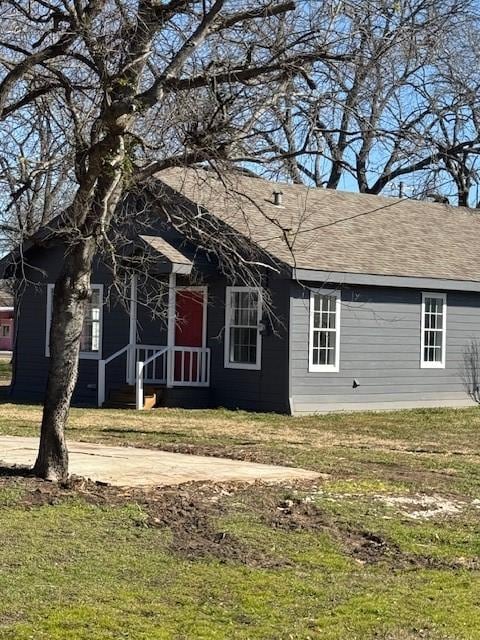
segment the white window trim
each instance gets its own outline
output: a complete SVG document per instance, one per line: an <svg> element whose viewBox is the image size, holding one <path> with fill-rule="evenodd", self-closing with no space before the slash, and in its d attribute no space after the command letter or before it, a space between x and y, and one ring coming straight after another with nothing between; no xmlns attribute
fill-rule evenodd
<svg viewBox="0 0 480 640"><path fill-rule="evenodd" d="M261 370L262 352L262 337L261 333L262 325L262 314L263 302L262 291L260 287L236 286L226 286L226 293L225 316L224 364L224 367L232 369ZM251 364L230 362L230 323L232 311L231 304L231 294L236 292L254 292L258 293L257 311L257 338L256 363Z"/></svg>
<svg viewBox="0 0 480 640"><path fill-rule="evenodd" d="M81 359L85 359L98 360L102 359L103 335L103 284L91 284L91 290L98 290L101 303L100 308L99 323L100 327L99 346L99 352L80 352L79 357ZM45 356L50 358L50 351L49 344L53 298L54 284L47 284L47 291L46 314L46 326L45 349Z"/></svg>
<svg viewBox="0 0 480 640"><path fill-rule="evenodd" d="M421 325L420 368L445 368L446 356L446 343L447 321L447 293L429 292L422 292L421 317ZM428 297L443 299L442 312L443 319L442 323L443 327L442 332L442 360L438 362L433 362L425 361L424 357L425 337L425 299Z"/></svg>
<svg viewBox="0 0 480 640"><path fill-rule="evenodd" d="M309 327L309 366L308 368L309 372L339 372L340 368L340 345L341 293L340 291L324 289L315 289L310 291ZM314 309L314 296L318 294L328 296L334 296L336 300L335 308L336 318L335 322L336 328L335 355L335 364L313 364Z"/></svg>

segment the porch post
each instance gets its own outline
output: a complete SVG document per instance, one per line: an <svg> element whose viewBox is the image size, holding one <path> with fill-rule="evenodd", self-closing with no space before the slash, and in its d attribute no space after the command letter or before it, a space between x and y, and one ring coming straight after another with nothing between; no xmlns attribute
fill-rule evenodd
<svg viewBox="0 0 480 640"><path fill-rule="evenodd" d="M168 348L167 355L167 388L173 387L174 377L174 355L175 335L176 313L176 273L169 273L168 296L168 314L167 337L167 344Z"/></svg>
<svg viewBox="0 0 480 640"><path fill-rule="evenodd" d="M136 377L136 353L135 349L137 336L137 275L135 274L131 277L130 294L129 325L129 344L130 348L127 354L127 384L134 384Z"/></svg>

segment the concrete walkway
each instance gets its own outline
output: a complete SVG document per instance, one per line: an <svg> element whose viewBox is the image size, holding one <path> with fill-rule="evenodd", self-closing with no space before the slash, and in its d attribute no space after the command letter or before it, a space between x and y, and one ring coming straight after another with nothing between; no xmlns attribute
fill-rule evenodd
<svg viewBox="0 0 480 640"><path fill-rule="evenodd" d="M278 482L296 479L314 479L319 476L316 472L301 469L253 463L220 458L172 453L156 450L128 447L107 446L87 443L69 442L70 472L76 475L118 486L165 486L178 484L190 481L241 481L246 482L258 480L269 482ZM32 465L36 456L38 445L38 438L3 436L0 439L0 464Z"/></svg>

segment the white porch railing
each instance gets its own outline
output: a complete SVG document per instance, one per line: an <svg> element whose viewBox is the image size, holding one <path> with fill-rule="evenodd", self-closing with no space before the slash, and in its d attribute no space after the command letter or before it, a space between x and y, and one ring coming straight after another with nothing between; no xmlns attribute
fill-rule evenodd
<svg viewBox="0 0 480 640"><path fill-rule="evenodd" d="M129 365L129 374L127 378L128 384L135 384L137 375L137 362L145 362L144 378L144 382L154 384L165 384L167 381L167 371L168 359L167 355L168 347L155 345L147 345L141 344L134 347L131 352L131 357L132 361Z"/></svg>
<svg viewBox="0 0 480 640"><path fill-rule="evenodd" d="M144 384L164 384L168 386L201 387L208 387L210 383L210 349L199 347L170 347L159 345L133 345L129 344L105 359L99 361L98 372L98 406L101 407L105 401L106 377L106 365L126 353L126 383L136 387L136 407L142 410L144 402Z"/></svg>
<svg viewBox="0 0 480 640"><path fill-rule="evenodd" d="M136 366L136 380L135 384L136 390L136 409L141 411L144 407L144 382L146 382L145 374L146 374L148 366L155 363L158 358L161 358L167 360L165 357L169 350L169 347L163 347L160 351L155 352L144 361L138 360ZM149 351L147 348L145 351Z"/></svg>
<svg viewBox="0 0 480 640"><path fill-rule="evenodd" d="M132 345L127 345L107 358L99 361L98 368L97 400L98 407L101 407L105 401L105 391L106 369L106 365L108 364L126 352L127 352L127 369L128 367L128 359L129 353L132 348Z"/></svg>
<svg viewBox="0 0 480 640"><path fill-rule="evenodd" d="M173 386L201 386L208 387L210 383L210 349L198 347L173 347L174 356L173 381Z"/></svg>

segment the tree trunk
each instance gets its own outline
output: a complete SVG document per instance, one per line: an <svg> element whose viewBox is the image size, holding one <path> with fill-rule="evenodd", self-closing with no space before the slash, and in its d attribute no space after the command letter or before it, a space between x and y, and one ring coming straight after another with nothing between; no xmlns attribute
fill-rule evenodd
<svg viewBox="0 0 480 640"><path fill-rule="evenodd" d="M90 295L90 277L93 257L95 250L95 240L91 237L82 240L67 250L63 267L55 285L53 299L49 349L50 353L47 387L45 396L38 456L34 468L34 473L42 478L54 481L64 481L68 476L68 453L65 440L65 428L68 417L71 399L77 379L80 342L85 313L86 303Z"/></svg>

